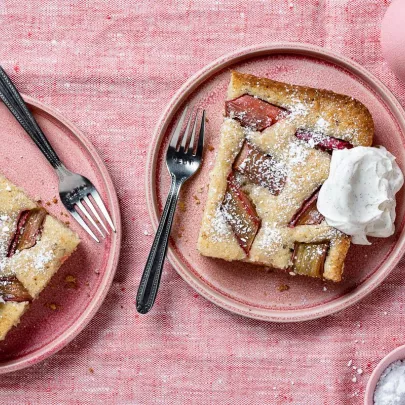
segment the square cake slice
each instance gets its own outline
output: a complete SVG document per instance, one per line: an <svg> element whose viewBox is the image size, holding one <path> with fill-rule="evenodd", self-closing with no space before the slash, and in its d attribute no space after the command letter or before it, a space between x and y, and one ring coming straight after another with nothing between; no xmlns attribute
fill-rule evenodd
<svg viewBox="0 0 405 405"><path fill-rule="evenodd" d="M362 103L351 97L324 90L288 84L237 72L232 72L225 107L225 117L221 129L219 145L215 164L211 173L209 190L198 241L198 248L201 255L233 261L237 260L286 270L297 274L337 281L341 280L346 255L350 245L350 237L329 226L316 208L317 194L324 181L328 178L332 150L361 146L372 146L374 126L370 113Z"/></svg>
<svg viewBox="0 0 405 405"><path fill-rule="evenodd" d="M0 340L3 340L10 329L19 323L20 318L28 307L31 301L36 298L63 263L73 252L80 242L78 235L52 216L45 210L27 196L24 191L16 186L0 174Z"/></svg>

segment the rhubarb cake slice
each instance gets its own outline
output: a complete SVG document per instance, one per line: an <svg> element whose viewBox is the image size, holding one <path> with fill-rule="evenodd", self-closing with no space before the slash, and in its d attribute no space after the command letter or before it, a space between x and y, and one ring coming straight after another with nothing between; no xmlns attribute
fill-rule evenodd
<svg viewBox="0 0 405 405"><path fill-rule="evenodd" d="M19 323L20 318L30 304L46 286L53 275L76 248L79 243L79 237L66 226L47 213L45 209L34 202L22 190L0 175L0 340L3 340L10 329Z"/></svg>
<svg viewBox="0 0 405 405"><path fill-rule="evenodd" d="M238 260L287 270L291 273L337 281L341 280L346 255L350 245L350 237L329 226L316 208L317 194L322 184L328 177L332 150L372 145L374 126L371 115L364 105L351 97L324 90L288 84L237 72L232 72L225 107L225 117L221 129L221 136L215 164L210 176L210 185L198 242L198 249L202 255L233 261Z"/></svg>

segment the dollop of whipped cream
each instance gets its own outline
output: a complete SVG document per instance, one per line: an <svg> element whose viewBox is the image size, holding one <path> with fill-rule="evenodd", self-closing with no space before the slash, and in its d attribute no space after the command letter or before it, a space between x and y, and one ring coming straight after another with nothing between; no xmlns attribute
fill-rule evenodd
<svg viewBox="0 0 405 405"><path fill-rule="evenodd" d="M320 189L317 204L318 211L324 216L327 224L338 229L344 233L352 236L352 244L371 245L366 236L381 237L389 237L394 233L395 209L396 204L395 195L400 189L404 182L404 177L398 165L395 161L395 157L383 147L365 147L359 146L351 149L335 150L332 155L329 177Z"/></svg>

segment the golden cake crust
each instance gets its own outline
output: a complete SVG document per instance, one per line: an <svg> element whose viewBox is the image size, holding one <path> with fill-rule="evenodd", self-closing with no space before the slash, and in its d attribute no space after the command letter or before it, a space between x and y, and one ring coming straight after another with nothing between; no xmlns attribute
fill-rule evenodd
<svg viewBox="0 0 405 405"><path fill-rule="evenodd" d="M289 84L238 72L232 71L230 84L228 90L228 99L233 99L245 94L255 96L270 103L294 112L297 108L305 108L309 114L296 115L295 125L301 129L315 130L320 116L330 125L322 128L323 134L345 140L356 146L371 146L373 141L374 127L372 116L366 107L359 101L349 96L340 94L327 90Z"/></svg>
<svg viewBox="0 0 405 405"><path fill-rule="evenodd" d="M232 71L228 92L227 99L232 100L246 94L253 96L285 109L290 112L288 116L260 132L245 129L235 118L225 118L221 128L221 136L215 164L210 174L210 185L198 241L198 249L202 255L224 259L229 261L240 260L287 270L291 265L292 252L296 242L307 243L329 241L330 247L325 261L323 278L337 282L341 280L345 257L350 245L350 238L337 230L328 226L325 221L318 225L302 225L292 228L288 227L289 222L305 200L313 194L329 176L330 155L297 139L295 135L297 130L320 131L325 135L345 140L356 146L360 145L367 146L372 144L374 127L372 117L365 106L353 98L328 91L287 84ZM245 139L261 151L272 156L284 164L288 172L287 180L280 194L275 196L266 188L252 184L243 185L243 191L250 197L262 222L248 255L242 249L220 211L221 204L227 187L227 178L232 171L232 167Z"/></svg>

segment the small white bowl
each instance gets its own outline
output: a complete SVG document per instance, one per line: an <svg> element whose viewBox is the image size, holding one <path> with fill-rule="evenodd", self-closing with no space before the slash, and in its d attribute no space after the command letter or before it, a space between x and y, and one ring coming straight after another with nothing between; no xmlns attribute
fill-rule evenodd
<svg viewBox="0 0 405 405"><path fill-rule="evenodd" d="M371 375L366 388L364 400L364 405L374 405L374 394L376 386L382 374L387 367L392 363L398 360L405 360L405 345L404 345L397 348L391 352L380 361L376 367Z"/></svg>

